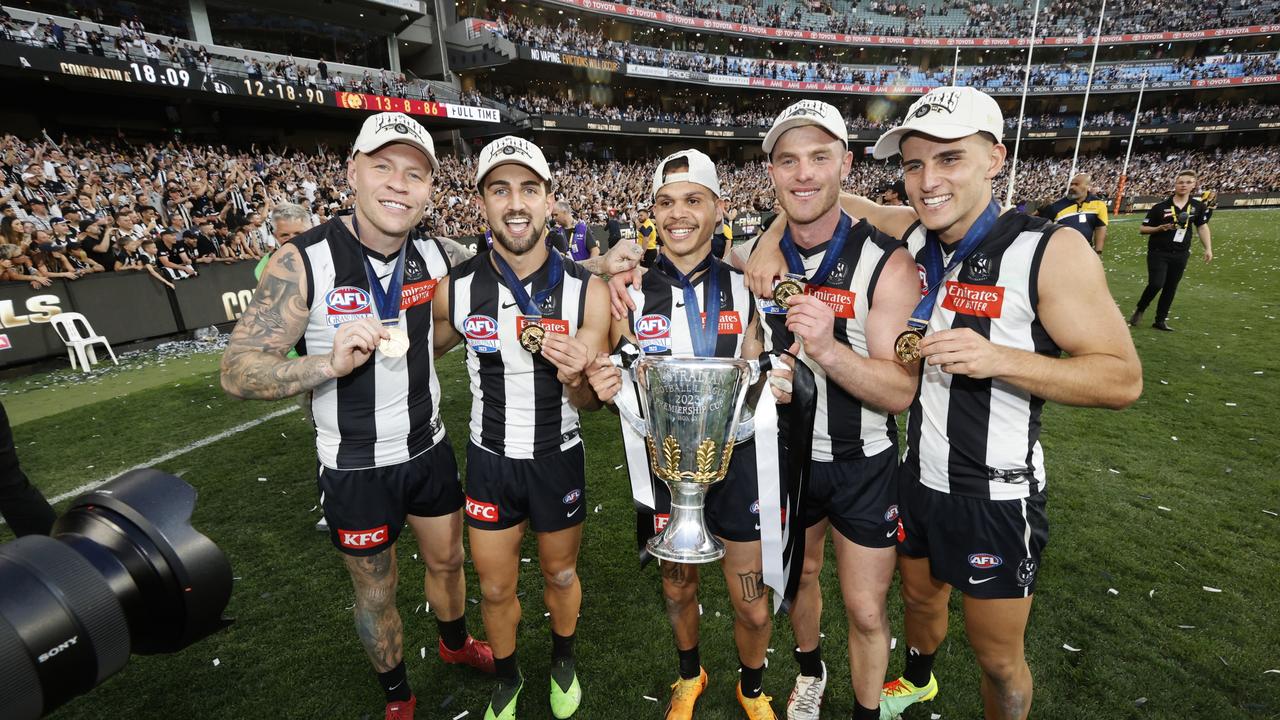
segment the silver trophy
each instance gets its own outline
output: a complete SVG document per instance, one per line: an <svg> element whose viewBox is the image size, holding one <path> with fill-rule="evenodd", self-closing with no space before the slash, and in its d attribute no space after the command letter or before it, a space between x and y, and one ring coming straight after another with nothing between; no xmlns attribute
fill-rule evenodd
<svg viewBox="0 0 1280 720"><path fill-rule="evenodd" d="M703 513L706 493L711 485L725 478L735 444L752 436L752 420L742 420L747 392L760 376L759 362L725 358L681 358L645 356L633 363L629 370L638 388L644 415L640 417L621 395L616 403L622 417L645 438L651 471L669 487L672 507L665 530L648 541L648 552L659 559L682 563L706 563L722 558L726 549L709 531Z"/></svg>

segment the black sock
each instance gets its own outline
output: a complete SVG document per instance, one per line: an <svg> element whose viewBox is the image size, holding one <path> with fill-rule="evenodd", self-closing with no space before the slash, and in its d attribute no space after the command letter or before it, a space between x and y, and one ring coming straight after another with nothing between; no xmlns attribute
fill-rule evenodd
<svg viewBox="0 0 1280 720"><path fill-rule="evenodd" d="M437 625L439 636L446 648L452 651L458 651L464 647L467 636L464 615L454 620L446 621L437 619Z"/></svg>
<svg viewBox="0 0 1280 720"><path fill-rule="evenodd" d="M879 720L880 716L880 712L878 707L874 708L865 708L859 703L855 699L855 703L852 720Z"/></svg>
<svg viewBox="0 0 1280 720"><path fill-rule="evenodd" d="M513 682L518 681L519 673L517 658L514 650L512 654L504 658L499 658L495 657L495 675L500 682Z"/></svg>
<svg viewBox="0 0 1280 720"><path fill-rule="evenodd" d="M801 675L812 677L821 677L823 674L820 644L810 651L802 651L797 647L794 651L794 656L799 666Z"/></svg>
<svg viewBox="0 0 1280 720"><path fill-rule="evenodd" d="M701 670L699 646L695 645L694 647L688 650L678 650L679 664L679 674L682 679L694 679L700 676Z"/></svg>
<svg viewBox="0 0 1280 720"><path fill-rule="evenodd" d="M923 654L917 648L911 647L907 652L903 677L914 686L922 687L928 683L932 673L935 654Z"/></svg>
<svg viewBox="0 0 1280 720"><path fill-rule="evenodd" d="M740 683L743 696L747 698L754 698L759 696L762 692L763 675L764 667L750 668L740 662L740 668L741 678Z"/></svg>
<svg viewBox="0 0 1280 720"><path fill-rule="evenodd" d="M386 672L378 672L379 683L384 691L387 703L398 702L404 702L411 699L412 693L407 677L406 667L403 659L397 666Z"/></svg>
<svg viewBox="0 0 1280 720"><path fill-rule="evenodd" d="M557 660L573 658L573 647L576 633L568 636L563 636L556 634L553 629L552 634L552 658L553 662Z"/></svg>

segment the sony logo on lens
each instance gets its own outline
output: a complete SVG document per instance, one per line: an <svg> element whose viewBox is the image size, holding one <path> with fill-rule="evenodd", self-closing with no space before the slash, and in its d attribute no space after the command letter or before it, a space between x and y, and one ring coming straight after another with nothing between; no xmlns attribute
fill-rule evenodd
<svg viewBox="0 0 1280 720"><path fill-rule="evenodd" d="M72 637L46 652L38 656L38 662L43 663L76 644L79 635Z"/></svg>

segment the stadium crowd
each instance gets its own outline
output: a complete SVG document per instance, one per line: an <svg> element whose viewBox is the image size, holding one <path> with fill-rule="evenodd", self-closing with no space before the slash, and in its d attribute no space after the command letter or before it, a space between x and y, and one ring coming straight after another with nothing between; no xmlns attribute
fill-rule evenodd
<svg viewBox="0 0 1280 720"><path fill-rule="evenodd" d="M624 4L693 17L771 27L850 34L932 37L1012 37L1029 35L1032 23L1032 8L1025 3L984 0L943 0L939 2L913 4L898 0L871 0L860 8L860 2L780 0L758 5L752 1L740 4L702 0L628 0ZM1280 8L1276 2L1251 3L1247 0L1210 0L1204 3L1169 6L1153 4L1128 4L1117 10L1113 4L1103 26L1104 33L1138 33L1205 29L1206 18L1218 19L1210 27L1233 27L1274 22ZM1084 35L1095 27L1100 3L1077 0L1057 0L1043 7L1037 30L1038 37ZM958 13L964 19L957 24L953 16Z"/></svg>
<svg viewBox="0 0 1280 720"><path fill-rule="evenodd" d="M485 88L485 94L512 108L534 115L557 115L596 118L605 120L729 127L769 127L778 113L794 100L788 97L766 100L751 99L749 109L737 110L706 96L671 98L660 93L637 90L628 93L625 106L598 103L582 98L573 98L564 89L553 95L532 90L522 92L508 86ZM1216 123L1273 118L1280 114L1280 106L1260 103L1251 98L1243 102L1177 107L1168 104L1144 109L1140 114L1140 125L1147 126L1195 123ZM835 105L841 109L851 130L879 130L891 128L901 123L902 117L869 118L860 111L861 101L834 97ZM1024 117L1024 128L1043 129L1078 127L1080 117L1078 112ZM1129 127L1133 113L1108 110L1089 114L1086 120L1087 127ZM1006 128L1013 129L1018 123L1015 115L1005 119Z"/></svg>
<svg viewBox="0 0 1280 720"><path fill-rule="evenodd" d="M858 66L818 60L804 61L741 57L609 41L602 32L583 29L571 20L552 26L513 16L497 20L494 32L510 41L537 50L549 50L612 60L616 62L675 70L771 80L880 85L914 85L937 86L952 84L952 67L924 69L907 66ZM1137 63L1133 62L1098 64L1092 82L1097 88L1117 83L1137 83L1143 78L1181 83L1204 79L1280 73L1280 57L1273 53L1250 55L1238 54ZM988 88L1021 88L1025 70L1022 63L960 66L956 84ZM1088 80L1088 64L1052 63L1033 65L1030 81L1032 88L1051 88L1085 84ZM681 36L668 41L688 44L688 37Z"/></svg>
<svg viewBox="0 0 1280 720"><path fill-rule="evenodd" d="M127 62L143 62L155 67L171 67L202 72L208 79L241 78L322 90L357 92L431 101L438 100L433 84L407 78L404 73L362 68L359 75L350 71L345 77L340 69L331 69L324 56L314 61L283 57L275 61L268 61L249 56L233 56L212 52L203 44L175 37L166 39L149 34L139 17L123 20L114 28L86 21L83 27L77 21L66 28L50 17L29 24L18 20L0 8L0 40L116 59ZM465 104L481 104L479 96L465 95L459 99Z"/></svg>
<svg viewBox="0 0 1280 720"><path fill-rule="evenodd" d="M354 197L344 191L345 151L257 148L236 149L173 142L141 145L94 140L28 141L7 134L0 143L0 211L0 277L41 286L56 276L70 279L100 271L143 271L168 284L197 273L202 263L256 260L277 246L271 216L296 203L307 222L318 223L351 206ZM1280 192L1280 147L1244 147L1212 152L1188 150L1136 152L1132 157L1127 191L1130 196L1167 194L1171 176L1185 167L1199 171L1201 187L1225 192ZM577 219L600 225L612 217L628 224L648 199L652 162L604 162L565 156L554 163L556 194L569 202ZM422 229L432 235L457 238L483 233L484 223L472 199L474 166L470 159L444 156ZM771 211L775 201L763 163L720 165L730 216ZM1015 196L1018 202L1040 203L1062 195L1070 168L1067 158L1021 158ZM873 194L899 178L897 165L858 158L845 185L852 192ZM1097 193L1111 198L1119 178L1120 157L1087 155L1080 159L1080 169L1092 175ZM1003 197L1006 174L997 179L997 197Z"/></svg>

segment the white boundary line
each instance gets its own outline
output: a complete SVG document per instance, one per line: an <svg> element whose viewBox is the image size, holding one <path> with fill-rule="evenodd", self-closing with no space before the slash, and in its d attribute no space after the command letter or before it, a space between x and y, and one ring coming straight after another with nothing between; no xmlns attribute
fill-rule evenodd
<svg viewBox="0 0 1280 720"><path fill-rule="evenodd" d="M50 499L50 504L55 504L93 490L122 475L129 472L154 466L245 431L266 422L299 410L300 406L295 403L289 406L213 435L201 439L182 447L155 457L147 461L106 478L95 480Z"/></svg>

